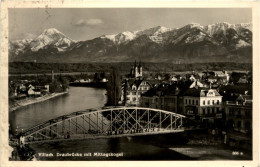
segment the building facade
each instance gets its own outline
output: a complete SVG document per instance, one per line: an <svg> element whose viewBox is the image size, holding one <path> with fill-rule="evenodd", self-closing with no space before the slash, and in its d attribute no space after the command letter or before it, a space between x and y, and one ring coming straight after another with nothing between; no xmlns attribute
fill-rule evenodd
<svg viewBox="0 0 260 167"><path fill-rule="evenodd" d="M148 81L142 80L126 80L122 90L122 96L121 98L124 104L127 105L133 105L138 106L140 103L140 99L142 94L147 91L151 88L151 86Z"/></svg>
<svg viewBox="0 0 260 167"><path fill-rule="evenodd" d="M221 113L222 107L222 96L215 89L197 88L191 88L193 89L188 89L184 92L183 97L183 113L188 116L204 120L205 119L210 119L214 118L217 114Z"/></svg>
<svg viewBox="0 0 260 167"><path fill-rule="evenodd" d="M234 101L226 101L225 106L224 104L226 119L227 125L230 130L232 130L244 133L252 133L252 96L246 95L241 95Z"/></svg>
<svg viewBox="0 0 260 167"><path fill-rule="evenodd" d="M142 95L141 97L140 106L144 107L160 109L176 113L180 113L178 111L178 98L177 93L178 95L178 90L174 89L167 88L163 90L158 89L152 92L148 92Z"/></svg>

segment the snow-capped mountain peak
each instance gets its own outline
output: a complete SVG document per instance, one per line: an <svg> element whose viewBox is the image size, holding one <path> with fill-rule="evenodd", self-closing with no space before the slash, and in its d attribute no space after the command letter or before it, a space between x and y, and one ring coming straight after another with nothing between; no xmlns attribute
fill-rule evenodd
<svg viewBox="0 0 260 167"><path fill-rule="evenodd" d="M191 28L195 27L199 27L202 26L198 23L193 22L187 25L191 27Z"/></svg>
<svg viewBox="0 0 260 167"><path fill-rule="evenodd" d="M62 49L58 49L61 48L63 49L68 47L71 46L72 43L75 43L75 41L67 37L62 33L56 29L54 28L48 28L50 29L45 29L42 34L41 34L35 39L30 43L31 49L31 50L35 52L36 51L45 47L52 44L57 47L59 48L56 48L60 51Z"/></svg>
<svg viewBox="0 0 260 167"><path fill-rule="evenodd" d="M221 55L224 60L231 61L226 55L234 54L233 57L237 55L240 60L244 60L245 56L249 55L252 48L252 23L231 24L226 22L222 22L203 26L197 23L188 24L179 28L167 28L162 26L158 26L142 30L130 31L124 31L116 34L108 35L104 35L91 40L76 42L54 28L46 29L37 37L31 40L30 39L15 41L10 41L9 54L12 61L23 61L29 59L35 59L45 61L45 58L49 56L49 60L52 60L53 56L60 55L63 56L58 57L59 61L68 61L72 60L78 62L75 57L89 61L107 60L110 61L114 58L115 61L128 61L127 56L140 55L145 57L145 59L155 61L157 56L159 61L163 59L159 56L163 55L165 62L177 56L182 58L186 56L188 60L202 61L202 57L212 56L212 60L217 61L220 59L217 55ZM27 55L34 55L28 57Z"/></svg>
<svg viewBox="0 0 260 167"><path fill-rule="evenodd" d="M101 36L101 38L105 38L109 39L115 43L116 44L120 44L127 41L133 40L136 36L135 32L127 31L117 34L109 35L105 35Z"/></svg>
<svg viewBox="0 0 260 167"><path fill-rule="evenodd" d="M252 31L252 24L250 23L233 24L232 24L225 22L220 22L222 23L217 23L204 26L204 31L208 33L210 35L221 33L223 32L225 35L228 28L229 29L231 28L237 31L238 32L239 32L243 29L250 29L248 30Z"/></svg>
<svg viewBox="0 0 260 167"><path fill-rule="evenodd" d="M130 41L142 35L146 35L152 40L156 42L158 42L157 37L160 38L159 36L164 33L168 31L172 30L172 29L161 26L157 26L155 27L143 30L129 31L122 32L118 34L108 35L104 35L100 37L102 38L106 38L111 40L116 44L120 44L125 42Z"/></svg>
<svg viewBox="0 0 260 167"><path fill-rule="evenodd" d="M47 35L60 34L64 35L65 37L65 35L56 29L54 28L48 28L50 29L45 29L42 34Z"/></svg>
<svg viewBox="0 0 260 167"><path fill-rule="evenodd" d="M172 29L161 26L157 26L155 27L139 31L137 33L140 37L140 35L144 35L144 34L148 36L152 36L161 34L171 30Z"/></svg>

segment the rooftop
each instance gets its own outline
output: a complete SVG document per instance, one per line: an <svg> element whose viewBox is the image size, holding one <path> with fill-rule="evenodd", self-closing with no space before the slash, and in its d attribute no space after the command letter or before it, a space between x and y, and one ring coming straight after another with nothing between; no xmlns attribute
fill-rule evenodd
<svg viewBox="0 0 260 167"><path fill-rule="evenodd" d="M221 96L216 89L200 88L189 88L191 89L187 89L184 93L183 96L187 96L200 97L205 97L209 95L207 94L211 92L214 93L214 96Z"/></svg>

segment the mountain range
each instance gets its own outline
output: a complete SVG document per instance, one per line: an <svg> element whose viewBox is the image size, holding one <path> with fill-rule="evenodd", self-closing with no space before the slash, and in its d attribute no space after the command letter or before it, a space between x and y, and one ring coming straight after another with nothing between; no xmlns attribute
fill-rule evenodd
<svg viewBox="0 0 260 167"><path fill-rule="evenodd" d="M9 62L42 62L46 63L50 62L71 63L109 62L128 62L136 60L140 60L146 62L188 63L223 62L235 62L252 63L252 23L230 24L225 22L202 26L196 23L192 23L179 28L168 28L160 26L138 31L128 31L110 35L104 35L90 40L82 41L77 41L73 40L54 28L47 29L35 39L28 39L13 41L9 41Z"/></svg>

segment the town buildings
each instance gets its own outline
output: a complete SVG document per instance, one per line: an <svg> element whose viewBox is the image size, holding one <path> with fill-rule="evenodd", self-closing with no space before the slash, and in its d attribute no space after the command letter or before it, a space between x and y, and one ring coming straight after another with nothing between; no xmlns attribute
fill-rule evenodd
<svg viewBox="0 0 260 167"><path fill-rule="evenodd" d="M178 96L177 96L179 92L178 88L174 86L164 85L160 85L159 87L150 89L150 90L143 94L140 101L140 105L141 107L154 108L165 110L173 112L178 113L177 107L178 103Z"/></svg>
<svg viewBox="0 0 260 167"><path fill-rule="evenodd" d="M161 81L161 83L153 87L148 91L142 94L140 100L140 106L145 107L161 109L185 115L189 118L194 120L200 122L202 126L212 127L227 128L228 131L235 131L244 133L248 133L252 132L252 85L243 83L236 82L236 85L227 83L229 73L225 72L208 72L200 80L191 75L186 77L186 79L179 79L174 82ZM210 76L214 76L217 80L212 83L208 80ZM251 78L243 76L243 78ZM237 80L239 82L240 75ZM246 82L250 84L250 81Z"/></svg>
<svg viewBox="0 0 260 167"><path fill-rule="evenodd" d="M39 96L49 93L49 84L46 83L45 85L44 83L40 84L31 83L28 81L26 82L25 82L17 84L17 85L14 89L14 97L18 97L35 96Z"/></svg>
<svg viewBox="0 0 260 167"><path fill-rule="evenodd" d="M226 101L224 105L226 120L228 128L235 131L245 133L252 133L252 114L253 116L252 109L252 96L250 95L239 95L235 101Z"/></svg>
<svg viewBox="0 0 260 167"><path fill-rule="evenodd" d="M151 86L148 81L143 78L143 73L141 63L140 61L138 65L137 66L136 60L133 66L130 71L130 72L125 79L122 84L122 94L120 103L127 105L132 105L136 106L140 104L140 102L141 94L142 94L147 91L151 88Z"/></svg>

